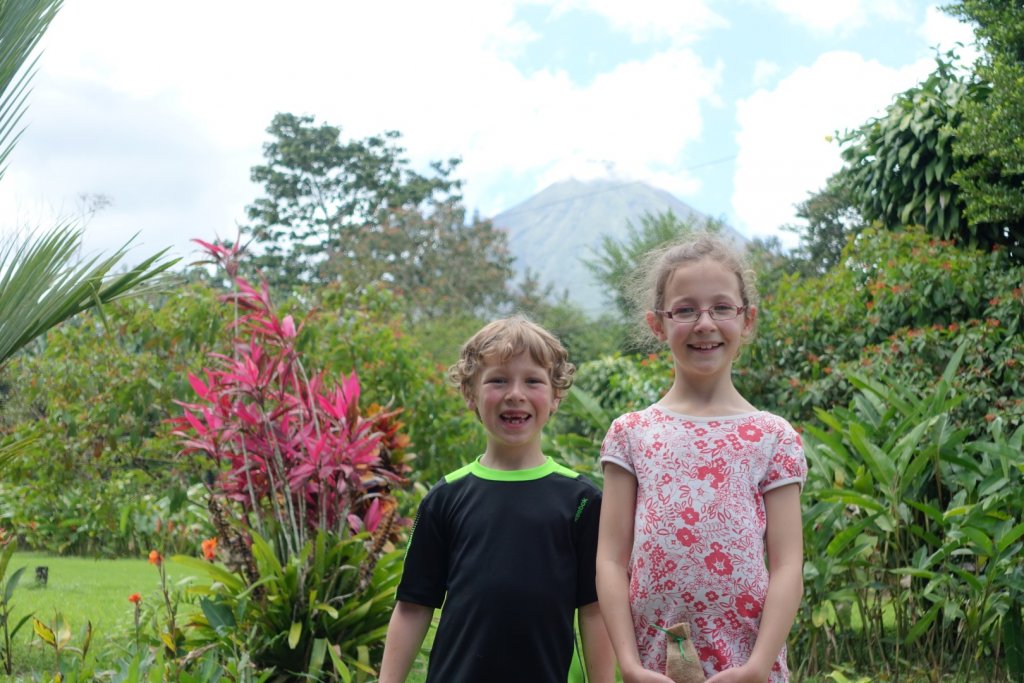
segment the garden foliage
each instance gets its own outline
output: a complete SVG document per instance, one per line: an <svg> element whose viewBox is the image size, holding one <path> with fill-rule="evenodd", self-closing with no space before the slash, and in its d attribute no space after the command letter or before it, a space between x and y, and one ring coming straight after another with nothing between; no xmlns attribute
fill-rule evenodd
<svg viewBox="0 0 1024 683"><path fill-rule="evenodd" d="M890 378L880 380L853 373L847 378L856 391L849 408L817 409L819 424L805 427L805 443L810 469L804 493L805 596L794 632L794 661L803 672L821 672L837 661L857 662L863 669L891 675L909 671L955 672L959 680L1018 680L1024 673L1020 645L1024 640L1021 617L1024 606L1024 498L1024 464L1020 458L1024 427L1009 431L1003 418L997 418L979 435L955 424L953 414L966 395L955 390L953 378L968 346L962 344L937 383L922 391Z"/></svg>
<svg viewBox="0 0 1024 683"><path fill-rule="evenodd" d="M333 382L325 372L307 372L296 344L305 323L274 311L266 284L256 287L238 277L235 291L221 298L236 310L231 354L215 354L202 375L189 376L198 400L183 404L184 414L174 420L175 434L182 439L184 456L204 456L215 468L207 500L224 567L179 557L203 578L189 589L201 608L179 638L172 621L166 640L179 654L214 647L233 662L243 656L282 681L306 674L318 679L365 680L374 673L400 570L399 553L390 552L401 522L392 488L405 485L410 469L403 458L409 440L401 431L398 409L360 408L361 387L354 372ZM205 244L221 260L232 258L231 250Z"/></svg>
<svg viewBox="0 0 1024 683"><path fill-rule="evenodd" d="M214 291L193 284L160 296L108 304L103 315L87 314L50 332L39 354L20 357L8 368L4 420L15 438L33 440L21 456L7 467L8 476L0 483L15 528L26 547L63 554L116 556L135 555L147 548L162 547L177 553L193 545L194 538L204 533L203 510L187 505L187 491L200 477L200 464L174 459L178 446L164 421L170 417L174 399L185 399L191 390L186 375L199 368L224 328Z"/></svg>
<svg viewBox="0 0 1024 683"><path fill-rule="evenodd" d="M753 404L775 410L794 422L813 422L817 406L847 406L855 392L846 379L851 373L886 373L897 385L928 388L941 374L957 348L965 345L969 350L951 384L965 398L951 410L955 426L970 428L972 436L985 434L988 423L1000 415L1009 429L1024 424L1024 267L1013 264L1001 248L986 252L955 246L915 229L906 231L866 230L848 245L840 265L819 278L785 278L761 299L756 337L738 361L737 387Z"/></svg>

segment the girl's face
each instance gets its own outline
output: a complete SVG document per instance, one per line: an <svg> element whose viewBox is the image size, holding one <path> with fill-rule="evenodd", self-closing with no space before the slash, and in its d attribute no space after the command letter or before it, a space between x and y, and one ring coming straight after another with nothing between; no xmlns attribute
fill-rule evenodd
<svg viewBox="0 0 1024 683"><path fill-rule="evenodd" d="M744 340L752 333L757 308L749 307L731 320L714 320L706 310L695 322L680 322L652 312L648 313L647 321L656 336L668 344L674 358L677 371L694 379L702 378L717 379L730 374L732 362L737 355ZM736 307L743 306L739 281L736 274L717 261L710 259L703 260L679 266L668 279L664 290L663 309L670 310L685 306L706 309L719 305Z"/></svg>

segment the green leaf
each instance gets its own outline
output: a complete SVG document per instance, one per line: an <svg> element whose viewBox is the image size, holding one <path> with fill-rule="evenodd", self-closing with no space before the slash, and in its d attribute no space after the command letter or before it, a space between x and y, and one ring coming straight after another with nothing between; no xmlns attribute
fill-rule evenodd
<svg viewBox="0 0 1024 683"><path fill-rule="evenodd" d="M934 521L940 524L944 523L945 519L941 511L934 506L927 503L917 501L905 500L907 504L923 513Z"/></svg>
<svg viewBox="0 0 1024 683"><path fill-rule="evenodd" d="M6 574L9 563L17 547L17 540L13 539L6 547L4 547L0 553L0 581L2 581Z"/></svg>
<svg viewBox="0 0 1024 683"><path fill-rule="evenodd" d="M317 603L311 607L312 609L324 612L328 614L331 618L336 619L338 618L338 610L329 604L327 603Z"/></svg>
<svg viewBox="0 0 1024 683"><path fill-rule="evenodd" d="M289 630L288 639L288 645L290 649L294 650L297 646L301 637L303 627L302 622L293 622Z"/></svg>
<svg viewBox="0 0 1024 683"><path fill-rule="evenodd" d="M1024 535L1024 523L1020 523L1012 528L997 541L996 546L999 553L1003 552L1010 546L1018 540Z"/></svg>
<svg viewBox="0 0 1024 683"><path fill-rule="evenodd" d="M229 590L236 593L242 591L245 587L245 583L239 576L228 571L220 565L186 555L175 555L167 559L175 564L192 571L198 575L207 577L213 581L221 583Z"/></svg>
<svg viewBox="0 0 1024 683"><path fill-rule="evenodd" d="M838 502L850 505L855 505L876 512L885 514L886 510L884 506L873 498L855 491L835 489L830 489L820 493L821 499L832 502Z"/></svg>
<svg viewBox="0 0 1024 683"><path fill-rule="evenodd" d="M328 646L328 641L322 638L314 639L311 651L307 671L315 680L319 680L319 675L322 669Z"/></svg>
<svg viewBox="0 0 1024 683"><path fill-rule="evenodd" d="M108 303L133 293L142 293L141 285L152 281L177 261L159 262L167 250L162 251L121 275L110 275L126 254L128 244L108 258L76 262L81 244L81 231L65 224L20 243L12 241L0 247L0 318L6 322L0 329L0 366L27 344L61 322L85 310Z"/></svg>
<svg viewBox="0 0 1024 683"><path fill-rule="evenodd" d="M343 683L351 683L352 679L352 674L342 659L339 646L335 644L330 644L327 650L336 674L340 677ZM378 672L372 672L375 674Z"/></svg>
<svg viewBox="0 0 1024 683"><path fill-rule="evenodd" d="M865 463L869 468L876 481L881 485L893 482L895 478L895 468L888 453L885 452L870 440L863 426L858 423L852 423L849 429L849 437L857 451L864 459Z"/></svg>
<svg viewBox="0 0 1024 683"><path fill-rule="evenodd" d="M983 589L981 581L974 575L966 571L954 566L955 567L951 567L951 571L969 585L971 590L980 593Z"/></svg>
<svg viewBox="0 0 1024 683"><path fill-rule="evenodd" d="M828 623L834 623L836 618L835 610L832 601L825 600L821 602L812 609L812 623L816 628L820 628Z"/></svg>
<svg viewBox="0 0 1024 683"><path fill-rule="evenodd" d="M1019 597L1016 601L1012 602L1006 615L1003 619L1003 642L1005 646L1007 669L1013 679L1024 680L1024 618L1022 618L1022 605Z"/></svg>
<svg viewBox="0 0 1024 683"><path fill-rule="evenodd" d="M838 555L841 550L849 549L851 541L859 535L870 522L870 520L861 520L858 523L844 529L840 533L836 534L826 547L827 554L834 557Z"/></svg>
<svg viewBox="0 0 1024 683"><path fill-rule="evenodd" d="M963 516L970 513L973 509L975 505L962 505L948 509L943 515L943 520L946 521L954 517Z"/></svg>
<svg viewBox="0 0 1024 683"><path fill-rule="evenodd" d="M25 569L25 567L21 567L14 571L4 587L4 591L3 595L4 599L4 603L9 605L10 603L15 589L18 584L19 580Z"/></svg>
<svg viewBox="0 0 1024 683"><path fill-rule="evenodd" d="M914 625L908 633L905 639L905 643L909 645L913 643L924 633L929 629L942 607L943 602L935 602L932 606Z"/></svg>
<svg viewBox="0 0 1024 683"><path fill-rule="evenodd" d="M211 600L205 597L200 599L200 606L211 628L218 632L222 632L223 629L230 629L235 628L236 622L231 609L226 605L221 602Z"/></svg>

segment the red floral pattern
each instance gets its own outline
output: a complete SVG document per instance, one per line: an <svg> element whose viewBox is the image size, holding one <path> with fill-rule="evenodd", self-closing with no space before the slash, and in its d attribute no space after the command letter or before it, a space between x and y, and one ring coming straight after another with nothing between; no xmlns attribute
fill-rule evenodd
<svg viewBox="0 0 1024 683"><path fill-rule="evenodd" d="M653 405L642 411L626 414L612 424L602 446L602 460L623 467L635 475L638 481L633 550L630 561L630 598L638 647L645 668L665 672L666 635L658 629L687 620L706 675L745 663L754 645L768 585L764 540L766 521L763 494L776 487L805 481L807 468L799 435L786 420L767 412L710 418L683 416ZM768 678L771 683L789 680L784 647Z"/></svg>

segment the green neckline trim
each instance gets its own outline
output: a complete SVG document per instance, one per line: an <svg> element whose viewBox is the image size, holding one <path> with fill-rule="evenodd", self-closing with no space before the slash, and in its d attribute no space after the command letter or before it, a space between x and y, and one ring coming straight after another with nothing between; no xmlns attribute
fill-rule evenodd
<svg viewBox="0 0 1024 683"><path fill-rule="evenodd" d="M543 464L532 468L517 470L500 470L489 468L481 464L482 454L473 461L456 471L445 476L445 480L450 483L470 474L482 479L493 481L516 482L537 480L552 474L557 474L571 478L578 478L580 474L556 462L548 456Z"/></svg>

